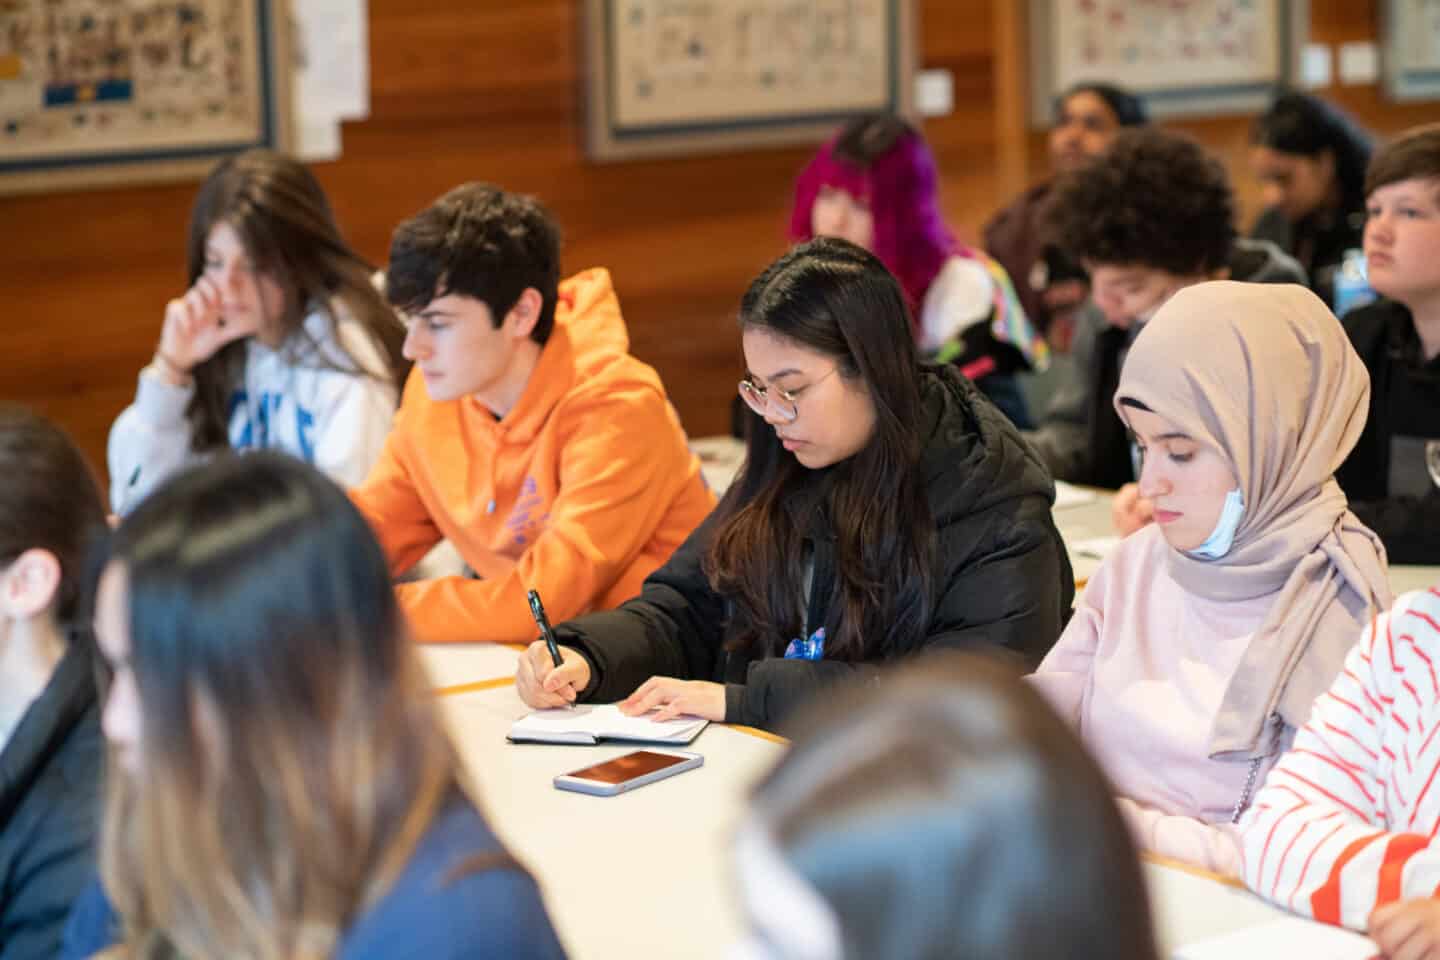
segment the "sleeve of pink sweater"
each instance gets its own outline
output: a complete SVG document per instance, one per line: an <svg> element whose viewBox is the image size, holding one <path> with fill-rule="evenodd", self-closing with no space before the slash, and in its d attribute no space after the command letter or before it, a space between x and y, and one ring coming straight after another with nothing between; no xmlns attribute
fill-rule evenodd
<svg viewBox="0 0 1440 960"><path fill-rule="evenodd" d="M1299 731L1292 749L1278 762L1241 824L1244 880L1253 890L1282 906L1326 922L1365 930L1371 910L1388 902L1440 896L1440 845L1431 842L1440 825L1440 713L1435 709L1440 702L1440 593L1434 590L1403 596L1391 611L1378 617L1353 649L1331 689L1317 700L1308 723Z"/></svg>
<svg viewBox="0 0 1440 960"><path fill-rule="evenodd" d="M1103 597L1103 567L1088 584L1060 637L1036 670L1028 679L1063 719L1083 736L1084 703L1088 693L1103 621L1103 611L1098 598Z"/></svg>

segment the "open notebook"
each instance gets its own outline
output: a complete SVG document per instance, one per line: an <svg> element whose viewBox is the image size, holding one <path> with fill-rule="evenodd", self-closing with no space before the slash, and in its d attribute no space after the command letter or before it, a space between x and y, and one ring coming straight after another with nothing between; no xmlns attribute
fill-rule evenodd
<svg viewBox="0 0 1440 960"><path fill-rule="evenodd" d="M647 716L627 717L612 703L535 711L515 721L511 726L507 739L516 742L536 742L578 744L592 744L607 740L673 744L689 744L710 721L688 716L658 723Z"/></svg>

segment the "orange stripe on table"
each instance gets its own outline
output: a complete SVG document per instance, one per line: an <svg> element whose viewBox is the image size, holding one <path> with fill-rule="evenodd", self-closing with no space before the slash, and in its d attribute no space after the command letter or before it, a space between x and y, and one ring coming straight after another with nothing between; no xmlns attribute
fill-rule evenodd
<svg viewBox="0 0 1440 960"><path fill-rule="evenodd" d="M787 745L791 742L787 738L758 728L751 727L751 726L731 724L726 726L730 729L764 740L783 745Z"/></svg>
<svg viewBox="0 0 1440 960"><path fill-rule="evenodd" d="M515 681L513 677L501 677L449 686L434 688L431 692L437 696L444 696L495 689L513 685Z"/></svg>

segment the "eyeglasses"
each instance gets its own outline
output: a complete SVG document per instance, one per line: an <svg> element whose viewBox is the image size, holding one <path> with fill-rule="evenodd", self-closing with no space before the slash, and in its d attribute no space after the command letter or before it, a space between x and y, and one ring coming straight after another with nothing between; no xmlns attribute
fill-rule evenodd
<svg viewBox="0 0 1440 960"><path fill-rule="evenodd" d="M784 423L794 422L798 416L798 396L801 392L826 380L838 370L838 365L823 376L804 387L791 391L782 390L778 388L765 388L757 386L747 378L740 381L738 385L739 394L748 407L763 418L771 412Z"/></svg>

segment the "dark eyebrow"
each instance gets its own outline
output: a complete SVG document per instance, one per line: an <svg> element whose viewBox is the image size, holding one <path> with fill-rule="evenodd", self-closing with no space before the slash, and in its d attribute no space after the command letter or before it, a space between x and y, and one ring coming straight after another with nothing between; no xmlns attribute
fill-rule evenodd
<svg viewBox="0 0 1440 960"><path fill-rule="evenodd" d="M1157 436L1155 440L1194 440L1194 438L1187 434L1182 432L1169 432Z"/></svg>
<svg viewBox="0 0 1440 960"><path fill-rule="evenodd" d="M770 382L786 377L802 373L803 371L793 368L786 368L770 375L766 380Z"/></svg>

